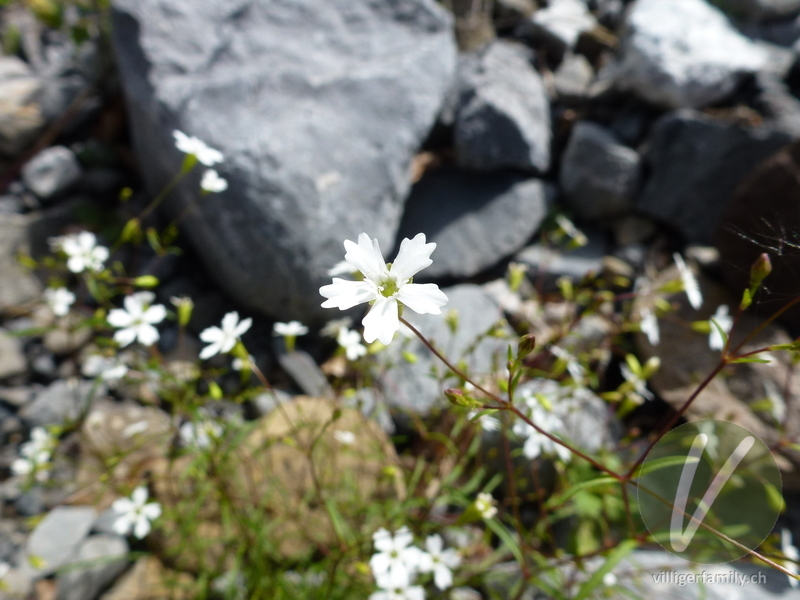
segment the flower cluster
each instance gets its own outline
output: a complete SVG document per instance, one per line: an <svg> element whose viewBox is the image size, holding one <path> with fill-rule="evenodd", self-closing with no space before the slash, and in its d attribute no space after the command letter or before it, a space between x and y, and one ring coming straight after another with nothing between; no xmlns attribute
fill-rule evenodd
<svg viewBox="0 0 800 600"><path fill-rule="evenodd" d="M459 566L461 559L457 551L453 549L444 549L444 543L440 535L433 535L426 538L424 551L413 545L413 536L407 527L402 527L393 534L385 529L378 530L373 536L373 542L377 552L370 558L370 567L380 590L370 595L370 600L424 600L424 587L413 583L418 574L432 574L435 586L440 590L445 590L452 586L453 580L452 570Z"/></svg>
<svg viewBox="0 0 800 600"><path fill-rule="evenodd" d="M182 444L187 447L196 447L202 449L208 448L214 440L218 440L222 436L223 430L222 426L216 421L209 419L197 422L187 421L180 427L179 434Z"/></svg>
<svg viewBox="0 0 800 600"><path fill-rule="evenodd" d="M222 163L224 159L223 154L217 150L210 147L196 137L187 135L181 131L175 130L173 133L176 148L187 155L196 157L197 161L207 167L211 167L218 163ZM228 186L228 182L214 169L207 169L204 174L201 181L201 188L204 192L211 193L218 193L226 190Z"/></svg>
<svg viewBox="0 0 800 600"><path fill-rule="evenodd" d="M518 420L512 428L515 434L524 439L523 454L531 460L543 455L548 456L556 456L564 462L570 461L571 455L570 451L562 445L555 442L532 427L524 421ZM556 415L534 394L527 390L521 392L521 400L531 421L544 430L554 435L564 430L565 426L562 420Z"/></svg>
<svg viewBox="0 0 800 600"><path fill-rule="evenodd" d="M63 252L67 257L67 268L74 273L80 273L86 271L101 272L104 267L104 262L109 258L109 249L98 245L96 237L92 232L84 232L49 239L50 248Z"/></svg>
<svg viewBox="0 0 800 600"><path fill-rule="evenodd" d="M46 467L50 461L58 441L52 436L42 427L35 427L31 432L30 440L20 446L20 454L21 458L16 459L11 466L12 472L17 475L27 475L34 474L37 481L42 481L46 480L48 473Z"/></svg>
<svg viewBox="0 0 800 600"><path fill-rule="evenodd" d="M49 288L44 291L44 299L53 312L57 316L64 316L68 314L69 310L76 298L74 294L64 287L57 288Z"/></svg>

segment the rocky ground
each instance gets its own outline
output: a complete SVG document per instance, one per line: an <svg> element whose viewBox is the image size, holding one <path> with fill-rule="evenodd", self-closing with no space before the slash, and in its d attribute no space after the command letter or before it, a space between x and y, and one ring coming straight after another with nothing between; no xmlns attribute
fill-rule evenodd
<svg viewBox="0 0 800 600"><path fill-rule="evenodd" d="M331 314L320 307L319 288L342 257L342 242L366 231L388 250L420 231L437 244L433 264L419 279L440 283L460 319L454 335L441 320L423 317L414 322L457 356L499 320L535 322L542 341L567 309L524 302L503 279L510 261L529 267L528 278L542 294L553 292L562 275L577 281L590 273L653 281L678 277L671 255L681 251L699 274L705 305L678 314L686 322L705 320L723 303L735 307L757 254L769 251L776 270L749 328L800 291L797 154L800 147L800 0L527 0L355 3L350 0L221 3L208 0L114 0L109 23L68 5L57 27L19 2L0 8L0 396L0 562L14 566L6 597L68 600L162 598L161 581L176 575L151 556L129 561L129 542L110 527L110 514L75 500L80 475L66 462L57 485L28 488L9 469L32 428L97 417L118 433L145 418L154 430L171 419L151 404L146 385L97 389L86 361L96 349L93 331L57 317L41 301L46 284L20 262L20 254L43 258L50 237L90 227L106 244L180 170L183 157L173 144L174 128L197 136L225 155L217 169L229 187L194 204L199 175L186 178L145 225L163 226L182 214L181 255L160 256L147 245L113 255L132 272L157 276L159 302L188 295L196 306L185 337L173 323L162 326L158 350L173 364L194 360L202 344L197 336L234 308L256 320L246 339L257 364L285 395L331 396L331 343L318 331ZM687 418L714 417L738 422L778 447L789 506L780 523L800 539L800 455L787 444L800 434L795 367L788 358L773 365L748 365L703 392ZM640 361L658 356L663 367L648 385L658 400L620 424L593 393L573 436L596 437L599 448L620 429L646 431L682 402L720 356L708 347L707 336L665 320L659 345L632 333ZM429 374L435 363L420 344L409 342L415 363L394 355L397 368L385 371L367 412L388 432L405 425L408 413L427 416L441 401L441 386ZM313 328L290 353L272 335L273 322L297 319ZM768 343L788 343L800 333L800 311L794 309L762 333ZM222 402L214 409L223 418L257 419L273 407L264 397L243 406ZM554 215L569 216L587 242L573 251L552 244L551 232L566 229ZM491 372L498 345L485 338L471 355L475 372ZM757 597L799 597L782 576L771 576ZM580 337L589 344L610 334L606 322L586 319ZM643 549L625 567L671 563L669 555ZM756 588L714 587L708 597L739 598ZM698 598L699 588L674 585L671 598ZM91 567L54 572L67 564L105 558ZM78 454L84 433L62 443ZM638 594L666 593L642 580ZM500 594L515 575L498 571ZM40 569L24 559L33 554L45 561ZM784 411L763 410L765 396Z"/></svg>

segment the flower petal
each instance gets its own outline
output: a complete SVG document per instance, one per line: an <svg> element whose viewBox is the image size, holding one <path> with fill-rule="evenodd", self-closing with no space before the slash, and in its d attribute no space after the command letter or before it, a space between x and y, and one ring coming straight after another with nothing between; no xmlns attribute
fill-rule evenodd
<svg viewBox="0 0 800 600"><path fill-rule="evenodd" d="M220 327L212 326L205 329L201 332L199 336L201 340L207 343L211 343L216 342L220 340L224 337L224 333Z"/></svg>
<svg viewBox="0 0 800 600"><path fill-rule="evenodd" d="M250 329L252 325L252 318L248 318L241 321L236 327L233 332L235 337L238 338L240 337Z"/></svg>
<svg viewBox="0 0 800 600"><path fill-rule="evenodd" d="M373 284L363 281L351 281L338 278L334 278L332 284L324 286L320 288L320 293L323 297L328 298L321 306L325 308L337 308L344 310L351 308L359 304L368 302L375 299L378 295L377 291Z"/></svg>
<svg viewBox="0 0 800 600"><path fill-rule="evenodd" d="M391 271L399 282L404 282L420 271L426 268L432 264L430 256L436 247L436 243L426 243L426 237L424 233L420 233L412 239L407 238L402 241L396 258L392 264Z"/></svg>
<svg viewBox="0 0 800 600"><path fill-rule="evenodd" d="M114 335L114 340L122 347L127 346L134 342L137 336L137 330L131 327L129 328L121 329L117 331Z"/></svg>
<svg viewBox="0 0 800 600"><path fill-rule="evenodd" d="M164 306L159 304L151 306L144 312L143 316L143 320L151 324L157 324L162 322L166 318L167 312Z"/></svg>
<svg viewBox="0 0 800 600"><path fill-rule="evenodd" d="M133 322L133 317L126 311L122 309L112 309L107 316L107 320L110 325L117 328L129 327Z"/></svg>
<svg viewBox="0 0 800 600"><path fill-rule="evenodd" d="M160 336L158 330L154 326L144 323L138 326L137 333L138 339L140 343L148 347L158 341Z"/></svg>
<svg viewBox="0 0 800 600"><path fill-rule="evenodd" d="M399 319L397 302L394 297L387 298L382 296L379 296L372 307L362 321L364 328L364 338L367 343L371 343L378 339L385 345L390 344L394 335L398 330L400 325Z"/></svg>
<svg viewBox="0 0 800 600"><path fill-rule="evenodd" d="M365 233L359 234L357 244L349 240L345 240L344 245L346 251L345 260L354 266L366 277L374 280L379 279L386 273L386 265L378 244L377 239L370 240L369 236Z"/></svg>
<svg viewBox="0 0 800 600"><path fill-rule="evenodd" d="M427 284L409 284L403 285L396 296L405 306L420 314L441 314L441 308L447 304L448 300L447 296L440 290L436 284L429 283Z"/></svg>

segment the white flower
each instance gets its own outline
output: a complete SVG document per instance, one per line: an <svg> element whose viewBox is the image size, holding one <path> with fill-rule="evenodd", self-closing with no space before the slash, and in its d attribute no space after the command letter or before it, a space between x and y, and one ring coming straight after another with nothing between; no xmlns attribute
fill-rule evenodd
<svg viewBox="0 0 800 600"><path fill-rule="evenodd" d="M650 344L655 346L659 344L660 340L660 333L658 321L653 312L649 309L645 309L640 312L640 329L647 337Z"/></svg>
<svg viewBox="0 0 800 600"><path fill-rule="evenodd" d="M307 334L309 330L308 328L298 321L291 321L288 323L276 322L273 327L273 334L285 337L292 337L301 336Z"/></svg>
<svg viewBox="0 0 800 600"><path fill-rule="evenodd" d="M76 298L74 294L64 287L57 288L49 288L44 291L44 299L53 311L54 314L58 316L65 316L69 311Z"/></svg>
<svg viewBox="0 0 800 600"><path fill-rule="evenodd" d="M111 383L115 383L125 376L128 372L128 367L117 359L95 354L87 357L82 366L81 372L85 377L94 378L99 376L101 380Z"/></svg>
<svg viewBox="0 0 800 600"><path fill-rule="evenodd" d="M478 494L474 505L481 517L485 520L491 519L497 514L497 510L494 499L490 493L483 492Z"/></svg>
<svg viewBox="0 0 800 600"><path fill-rule="evenodd" d="M343 317L345 318L331 320L327 322L325 326L320 331L321 335L329 337L337 337L342 329L348 329L352 323L352 319L348 317Z"/></svg>
<svg viewBox="0 0 800 600"><path fill-rule="evenodd" d="M791 572L795 574L800 574L800 568L796 561L800 560L800 551L792 544L792 536L788 529L785 528L781 530L781 550L785 557L793 562L784 562L784 567ZM800 583L797 579L788 576L790 587L797 588Z"/></svg>
<svg viewBox="0 0 800 600"><path fill-rule="evenodd" d="M200 333L200 339L209 344L200 353L199 357L204 360L209 358L219 353L227 353L235 346L238 340L245 332L249 330L252 324L252 319L249 318L239 321L239 313L234 311L224 315L221 323L222 327L211 326Z"/></svg>
<svg viewBox="0 0 800 600"><path fill-rule="evenodd" d="M237 357L232 361L232 368L237 371L241 371L245 369L251 369L255 364L255 358L251 355L248 354L248 358L245 360L241 358Z"/></svg>
<svg viewBox="0 0 800 600"><path fill-rule="evenodd" d="M647 400L654 400L654 395L646 386L646 380L645 380L633 373L633 371L626 364L622 364L620 368L623 376L626 381L633 385L635 392Z"/></svg>
<svg viewBox="0 0 800 600"><path fill-rule="evenodd" d="M193 136L191 137L178 130L174 130L173 135L177 149L187 154L196 156L197 160L204 165L210 167L215 164L223 162L224 158L221 152L208 146L204 142Z"/></svg>
<svg viewBox="0 0 800 600"><path fill-rule="evenodd" d="M568 351L557 346L551 346L550 351L553 355L562 360L565 361L567 370L574 382L578 383L582 382L585 376L585 370L576 357Z"/></svg>
<svg viewBox="0 0 800 600"><path fill-rule="evenodd" d="M571 454L567 448L555 442L532 427L524 421L518 420L513 427L514 432L525 440L522 453L531 460L542 455L555 455L564 462L570 461ZM549 410L531 393L523 393L523 400L528 410L528 418L543 430L554 435L563 430L564 426L562 420Z"/></svg>
<svg viewBox="0 0 800 600"><path fill-rule="evenodd" d="M411 581L409 575L396 574L392 572L387 572L376 575L376 582L380 590L370 595L368 600L424 600L425 596L423 587L416 585L411 585Z"/></svg>
<svg viewBox="0 0 800 600"><path fill-rule="evenodd" d="M353 275L357 273L358 269L354 267L351 263L346 260L342 260L328 270L327 273L328 276L333 277L340 275Z"/></svg>
<svg viewBox="0 0 800 600"><path fill-rule="evenodd" d="M378 552L371 557L370 566L376 578L387 573L396 581L410 581L411 576L418 568L421 555L421 551L417 548L412 546L413 536L408 528L404 526L393 535L385 529L381 528L373 535L373 543Z"/></svg>
<svg viewBox="0 0 800 600"><path fill-rule="evenodd" d="M132 532L136 538L142 539L151 531L151 522L159 518L161 514L161 507L159 503L147 503L148 497L148 491L143 485L135 489L130 498L122 498L117 500L112 504L112 508L118 515L112 526L117 534L125 536Z"/></svg>
<svg viewBox="0 0 800 600"><path fill-rule="evenodd" d="M721 329L728 335L733 326L733 319L729 314L729 309L727 305L720 305L711 319L711 330L709 336L709 347L713 350L723 350L725 341L719 329Z"/></svg>
<svg viewBox="0 0 800 600"><path fill-rule="evenodd" d="M483 415L475 422L485 431L495 431L500 429L500 421L495 417L488 415ZM470 420L474 419L479 414L480 410L472 410L467 415Z"/></svg>
<svg viewBox="0 0 800 600"><path fill-rule="evenodd" d="M346 431L336 430L333 434L335 439L341 443L345 445L352 445L355 441L355 436L351 431Z"/></svg>
<svg viewBox="0 0 800 600"><path fill-rule="evenodd" d="M120 329L114 334L114 338L123 348L137 340L147 347L159 340L159 331L153 326L163 321L167 314L166 309L163 305L151 305L156 296L151 292L143 291L127 296L123 301L124 309L113 309L109 312L107 320L111 326Z"/></svg>
<svg viewBox="0 0 800 600"><path fill-rule="evenodd" d="M209 447L214 439L219 439L222 435L223 429L221 425L215 421L209 419L197 423L191 422L184 423L180 428L179 433L182 443L186 446L195 446L199 448L205 448Z"/></svg>
<svg viewBox="0 0 800 600"><path fill-rule="evenodd" d="M699 285L693 273L687 266L679 253L674 253L673 258L678 268L683 285L685 291L689 300L690 305L696 310L702 306L703 300Z"/></svg>
<svg viewBox="0 0 800 600"><path fill-rule="evenodd" d="M87 231L51 239L50 244L52 248L63 251L68 256L67 267L72 273L78 273L88 270L98 272L103 269L105 260L109 257L109 250L102 246L98 246L96 237L93 233Z"/></svg>
<svg viewBox="0 0 800 600"><path fill-rule="evenodd" d="M361 335L356 331L345 328L341 328L337 336L337 342L341 347L345 349L346 356L348 360L353 361L357 360L358 358L367 354L367 348L361 342Z"/></svg>
<svg viewBox="0 0 800 600"><path fill-rule="evenodd" d="M209 169L205 171L200 184L202 190L211 193L219 193L224 191L228 188L228 184L227 180L221 177L215 169Z"/></svg>
<svg viewBox="0 0 800 600"><path fill-rule="evenodd" d="M434 576L434 583L439 590L444 590L452 586L453 581L452 570L459 566L461 559L459 553L454 549L443 550L443 541L440 535L432 535L427 538L425 544L426 552L422 553L419 568L420 572L424 573L428 573L432 572Z"/></svg>
<svg viewBox="0 0 800 600"><path fill-rule="evenodd" d="M605 586L610 587L617 585L618 580L615 574L610 571L603 576L602 581Z"/></svg>
<svg viewBox="0 0 800 600"><path fill-rule="evenodd" d="M404 239L394 262L390 267L385 263L377 239L370 239L366 232L358 236L358 244L345 239L345 260L363 274L364 281L350 281L334 277L333 283L320 288L320 294L327 299L321 307L346 310L362 303L371 303L372 307L362 321L365 341L370 344L377 339L387 346L395 334L400 328L399 303L420 314L441 314L441 309L448 301L446 295L434 284L412 284L413 275L432 264L430 255L436 247L435 243L427 244L425 235L421 233L412 239Z"/></svg>
<svg viewBox="0 0 800 600"><path fill-rule="evenodd" d="M53 451L57 444L57 440L53 437L42 427L36 427L31 431L30 440L21 445L19 451L21 458L16 459L12 462L11 469L15 475L28 475L32 473L36 473L36 479L40 481L46 480L47 476L47 472L43 467L50 461Z"/></svg>

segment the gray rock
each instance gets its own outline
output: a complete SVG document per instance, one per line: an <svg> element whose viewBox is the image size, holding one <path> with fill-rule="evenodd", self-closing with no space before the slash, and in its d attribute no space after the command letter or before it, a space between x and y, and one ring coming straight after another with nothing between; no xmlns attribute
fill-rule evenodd
<svg viewBox="0 0 800 600"><path fill-rule="evenodd" d="M759 90L754 102L761 113L765 115L767 125L777 130L785 132L796 139L800 137L800 101L791 92L786 84L781 78L771 75L760 73L756 78Z"/></svg>
<svg viewBox="0 0 800 600"><path fill-rule="evenodd" d="M17 564L31 570L39 576L46 576L73 560L80 544L88 534L97 516L96 511L92 507L78 506L59 506L46 515L30 536L25 547L22 551ZM41 568L36 568L30 565L30 557L36 557L42 564Z"/></svg>
<svg viewBox="0 0 800 600"><path fill-rule="evenodd" d="M0 198L0 213L9 214L17 214L23 212L24 208L24 203L17 195L2 195Z"/></svg>
<svg viewBox="0 0 800 600"><path fill-rule="evenodd" d="M703 0L637 0L628 14L622 41L621 61L611 65L605 76L611 77L619 88L632 91L645 100L665 108L702 107L723 100L730 94L745 75L759 71L768 64L768 53L737 32L721 12Z"/></svg>
<svg viewBox="0 0 800 600"><path fill-rule="evenodd" d="M753 22L783 20L800 13L800 0L715 0L715 4L734 18Z"/></svg>
<svg viewBox="0 0 800 600"><path fill-rule="evenodd" d="M70 189L81 177L82 170L74 153L69 149L63 146L52 146L40 152L22 167L22 177L25 185L41 199L46 200L57 196Z"/></svg>
<svg viewBox="0 0 800 600"><path fill-rule="evenodd" d="M314 360L308 353L297 350L290 352L278 350L277 355L279 364L292 378L305 394L312 396L332 396L332 389L325 376L319 368ZM278 341L283 344L283 338Z"/></svg>
<svg viewBox="0 0 800 600"><path fill-rule="evenodd" d="M471 374L477 376L493 373L505 366L508 341L481 337L504 316L501 309L492 296L479 286L466 284L443 289L449 300L442 312L456 311L458 315L458 327L454 336L442 315L419 315L409 310L404 312L404 317L425 336L444 352L446 357L456 364L464 358ZM415 336L406 342L397 339L383 355L392 365L391 369L386 369L381 377L381 384L386 401L392 406L425 414L438 405L446 405L442 391L459 383L453 379L443 382L438 381L448 373L448 369ZM410 362L401 355L404 350L415 357L414 362ZM462 356L476 342L474 350L469 352L469 356Z"/></svg>
<svg viewBox="0 0 800 600"><path fill-rule="evenodd" d="M92 381L68 380L58 380L39 393L33 401L25 406L19 413L24 422L32 427L38 426L59 425L77 420L88 408L93 399L103 395L105 391L102 386L98 386Z"/></svg>
<svg viewBox="0 0 800 600"><path fill-rule="evenodd" d="M540 76L532 66L523 49L508 42L496 41L483 50L463 57L459 67L459 103L456 115L454 139L457 163L461 166L478 169L517 168L541 173L548 170L550 163L550 114L549 101Z"/></svg>
<svg viewBox="0 0 800 600"><path fill-rule="evenodd" d="M23 492L14 502L14 507L18 514L24 517L31 517L40 514L46 510L43 492L40 487L35 487Z"/></svg>
<svg viewBox="0 0 800 600"><path fill-rule="evenodd" d="M0 387L0 400L18 408L21 407L29 401L32 400L36 392L35 387Z"/></svg>
<svg viewBox="0 0 800 600"><path fill-rule="evenodd" d="M540 180L506 172L484 174L453 169L443 169L427 173L412 190L401 225L398 240L424 232L429 242L437 243L432 265L415 276L415 280L424 281L444 277L470 277L490 267L519 249L535 234L547 212L551 189Z"/></svg>
<svg viewBox="0 0 800 600"><path fill-rule="evenodd" d="M530 21L530 29L534 36L538 37L559 55L563 55L566 51L575 47L581 33L590 31L598 25L595 17L588 11L586 3L580 0L551 0L546 8L542 8L534 13Z"/></svg>
<svg viewBox="0 0 800 600"><path fill-rule="evenodd" d="M45 124L45 120L37 102L42 90L41 80L35 76L26 63L14 56L0 56L0 153L15 156L27 147L37 136Z"/></svg>
<svg viewBox="0 0 800 600"><path fill-rule="evenodd" d="M95 600L104 589L124 571L128 563L126 556L128 552L128 544L124 539L116 535L93 535L84 540L81 544L73 562L86 565L63 572L57 579L57 587L56 600Z"/></svg>
<svg viewBox="0 0 800 600"><path fill-rule="evenodd" d="M603 269L603 258L609 251L607 236L599 230L590 228L581 230L587 237L587 244L581 247L570 250L546 246L539 242L528 246L515 255L514 260L529 266L528 278L534 282L541 281L547 290L555 289L557 280L562 277L567 277L575 281L580 280L591 272L598 273Z"/></svg>
<svg viewBox="0 0 800 600"><path fill-rule="evenodd" d="M560 180L566 204L579 218L590 219L612 216L626 211L630 208L641 179L641 158L638 152L621 144L611 131L600 125L587 121L579 121L573 129L561 163Z"/></svg>
<svg viewBox="0 0 800 600"><path fill-rule="evenodd" d="M455 74L456 50L449 15L432 0L353 3L348 0L300 0L293 2L218 2L214 0L117 0L114 13L116 51L131 118L135 147L151 188L156 191L178 171L183 159L172 143L172 129L181 129L223 152L226 161L217 167L230 184L227 192L206 197L185 221L185 230L209 270L231 295L248 307L281 320L298 319L308 322L326 318L317 289L328 281L327 270L342 259L342 241L366 231L388 248L393 240L410 183L408 173L412 157L427 136ZM196 199L199 174L178 188L170 208L177 214Z"/></svg>
<svg viewBox="0 0 800 600"><path fill-rule="evenodd" d="M28 242L29 228L34 219L29 216L5 214L0 214L0 313L22 306L41 297L42 289L41 285L31 273L21 267L17 259L17 253L28 249Z"/></svg>
<svg viewBox="0 0 800 600"><path fill-rule="evenodd" d="M556 93L560 99L580 99L585 98L594 77L594 70L590 62L582 55L577 54L568 56L564 59L554 73L554 85Z"/></svg>
<svg viewBox="0 0 800 600"><path fill-rule="evenodd" d="M4 330L0 329L0 380L23 374L27 371L27 364L21 341Z"/></svg>
<svg viewBox="0 0 800 600"><path fill-rule="evenodd" d="M759 163L790 142L792 138L787 134L760 127L747 127L732 123L715 120L695 112L686 110L668 114L661 118L654 127L645 161L651 170L648 180L637 202L637 207L641 212L666 222L675 227L691 242L710 244L714 233L738 186Z"/></svg>

